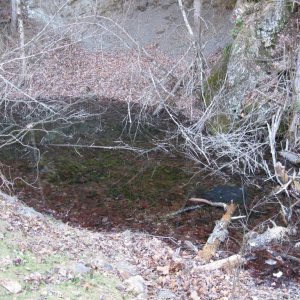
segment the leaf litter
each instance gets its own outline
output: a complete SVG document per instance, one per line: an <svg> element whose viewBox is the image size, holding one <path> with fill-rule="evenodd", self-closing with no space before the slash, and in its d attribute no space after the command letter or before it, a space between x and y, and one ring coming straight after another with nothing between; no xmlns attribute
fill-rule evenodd
<svg viewBox="0 0 300 300"><path fill-rule="evenodd" d="M15 198L0 194L0 227L3 237L0 241L1 248L0 261L0 293L1 299L9 299L13 293L19 295L26 299L88 299L169 299L274 299L274 295L279 299L299 299L299 291L296 284L290 283L277 288L264 284L259 285L247 271L241 269L237 270L217 270L209 272L199 272L198 268L205 263L193 251L188 249L183 241L178 241L179 248L173 248L167 243L165 238L142 233L134 233L128 230L120 233L108 232L95 232L80 228L75 228L54 219L49 216L40 214L24 215L24 204Z"/></svg>

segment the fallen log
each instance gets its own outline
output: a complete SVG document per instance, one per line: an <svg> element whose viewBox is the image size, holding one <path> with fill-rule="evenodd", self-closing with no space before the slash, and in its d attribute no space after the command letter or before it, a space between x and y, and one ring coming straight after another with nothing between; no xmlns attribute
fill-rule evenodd
<svg viewBox="0 0 300 300"><path fill-rule="evenodd" d="M218 249L220 244L225 241L228 235L228 230L227 230L229 223L230 225L231 218L236 209L237 205L233 203L229 204L227 208L226 212L221 219L221 220L216 222L216 225L213 231L209 237L206 243L201 251L199 251L198 255L202 257L205 261L209 261L215 254Z"/></svg>
<svg viewBox="0 0 300 300"><path fill-rule="evenodd" d="M214 261L205 265L201 266L197 268L197 271L210 271L222 268L235 268L241 266L245 263L246 259L244 258L240 255L238 253L227 258L222 259L217 261Z"/></svg>

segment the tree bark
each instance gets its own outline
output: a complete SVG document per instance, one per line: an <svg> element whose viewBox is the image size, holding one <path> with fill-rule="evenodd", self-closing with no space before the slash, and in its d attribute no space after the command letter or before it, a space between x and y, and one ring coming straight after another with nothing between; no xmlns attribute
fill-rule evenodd
<svg viewBox="0 0 300 300"><path fill-rule="evenodd" d="M21 52L22 66L21 72L22 80L20 81L24 82L25 81L27 69L26 64L25 42L25 34L23 16L22 11L22 7L23 3L22 0L15 0L17 4L17 22L19 33L20 48Z"/></svg>
<svg viewBox="0 0 300 300"><path fill-rule="evenodd" d="M294 80L293 93L293 115L288 134L289 134L289 138L291 145L291 146L295 146L296 142L299 140L300 132L299 126L300 116L300 48L299 46L298 52L296 66L296 71Z"/></svg>
<svg viewBox="0 0 300 300"><path fill-rule="evenodd" d="M18 24L17 7L18 0L11 0L11 25L12 31L16 32L17 30Z"/></svg>
<svg viewBox="0 0 300 300"><path fill-rule="evenodd" d="M202 6L202 0L194 0L194 33L196 41L199 44L197 45L201 45L201 24Z"/></svg>

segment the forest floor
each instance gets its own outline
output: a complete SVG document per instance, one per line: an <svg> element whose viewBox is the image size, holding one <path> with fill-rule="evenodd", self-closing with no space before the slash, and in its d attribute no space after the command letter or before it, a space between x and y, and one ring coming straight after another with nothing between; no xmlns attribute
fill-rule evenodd
<svg viewBox="0 0 300 300"><path fill-rule="evenodd" d="M291 282L278 285L271 282L259 282L244 269L218 270L207 272L199 272L199 267L204 263L196 253L186 247L171 247L167 241L171 237L162 237L127 231L120 233L93 232L85 229L72 227L54 219L49 216L43 215L26 206L15 198L1 194L0 201L0 299L130 299L261 299L300 299L298 284Z"/></svg>
<svg viewBox="0 0 300 300"><path fill-rule="evenodd" d="M46 215L38 213L15 198L0 193L0 299L8 299L136 299L253 299L300 299L298 284L288 280L278 283L275 276L270 280L261 280L243 268L205 272L198 270L204 263L193 248L178 242L172 244L173 238L169 236L157 236L144 233L134 233L128 230L123 232L98 232L71 226ZM142 99L147 103L157 92L153 83L153 79L158 81L166 75L138 50L128 52L120 51L108 53L101 48L92 49L93 45L72 44L69 39L64 41L59 34L55 36L45 35L40 39L45 43L29 45L28 53L39 53L38 59L28 60L28 77L21 91L34 98L67 96L72 97L100 96L119 99L130 103ZM159 64L169 70L176 64L176 58L164 55L160 50L175 50L166 38L169 34L168 30L152 26L157 35L162 37L157 43L150 39L149 28L138 27L138 35L144 39L144 45L151 44L146 48ZM211 55L231 41L228 29L232 25L228 22L226 29L228 39L222 40L223 32L217 29L221 43L214 43L214 39L209 40L212 48L208 51ZM183 94L182 108L189 109L190 117L194 117L194 99L187 99ZM13 60L5 64L6 75L17 74L18 64ZM148 22L144 22L143 15L138 12L139 16L139 24L146 24L151 27L151 14L147 18ZM15 97L15 88L8 86L7 97ZM162 18L167 21L170 31L175 27L167 15ZM136 14L131 19L133 31L136 27ZM182 69L180 63L175 73L182 74ZM219 251L216 258L223 258L225 254ZM173 41L177 46L180 37ZM156 21L162 16L156 15ZM9 61L10 53L5 58ZM220 16L216 12L215 19ZM154 15L158 12L153 8ZM106 47L111 48L109 42Z"/></svg>

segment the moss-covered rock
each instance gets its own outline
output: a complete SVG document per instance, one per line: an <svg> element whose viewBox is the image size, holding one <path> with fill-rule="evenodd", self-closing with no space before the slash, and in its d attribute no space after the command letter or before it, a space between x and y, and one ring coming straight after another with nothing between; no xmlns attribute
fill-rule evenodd
<svg viewBox="0 0 300 300"><path fill-rule="evenodd" d="M290 12L288 1L282 0L278 1L277 0L275 5L272 1L268 3L262 7L261 16L256 25L257 35L264 47L269 47L274 46L274 41L275 43L276 36L281 30L284 26L286 22Z"/></svg>
<svg viewBox="0 0 300 300"><path fill-rule="evenodd" d="M227 66L226 101L229 113L240 114L243 101L250 91L251 92L263 78L267 76L268 66L268 62L271 57L269 49L276 42L276 36L283 27L290 12L287 0L273 1L246 1L238 0L234 13L236 19L244 25L240 29L232 46L231 55Z"/></svg>

